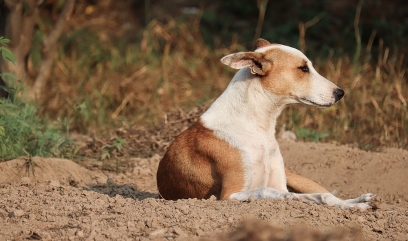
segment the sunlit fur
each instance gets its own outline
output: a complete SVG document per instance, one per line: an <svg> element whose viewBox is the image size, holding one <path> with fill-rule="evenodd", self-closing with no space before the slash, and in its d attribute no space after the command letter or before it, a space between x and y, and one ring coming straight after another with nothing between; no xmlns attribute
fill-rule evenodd
<svg viewBox="0 0 408 241"><path fill-rule="evenodd" d="M168 199L191 198L207 198L212 195L220 199L233 199L244 200L250 198L297 198L303 201L345 208L355 208L363 211L369 209L373 194L365 194L355 199L341 200L313 181L292 173L285 169L283 160L275 135L276 120L286 105L293 103L302 103L319 107L329 107L343 97L344 92L333 83L323 77L314 69L310 60L298 50L287 46L272 44L263 39L257 41L257 49L253 52L242 52L228 55L221 59L223 63L239 70L223 93L198 120L195 124L177 137L170 147L160 163L157 175L158 189L162 197ZM288 187L301 193L288 192Z"/></svg>

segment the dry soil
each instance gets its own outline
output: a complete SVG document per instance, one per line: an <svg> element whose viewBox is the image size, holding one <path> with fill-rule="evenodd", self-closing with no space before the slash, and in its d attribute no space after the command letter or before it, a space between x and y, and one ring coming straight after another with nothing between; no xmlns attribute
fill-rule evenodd
<svg viewBox="0 0 408 241"><path fill-rule="evenodd" d="M373 240L408 240L408 152L400 149L385 149L379 152L368 152L349 147L330 144L293 142L281 140L281 148L286 164L289 168L322 184L335 194L343 198L351 198L366 192L377 193L380 201L376 202L373 210L363 213L295 201L262 200L241 202L237 201L198 200L194 199L173 201L159 199L155 181L155 174L160 158L158 154L149 158L127 157L129 165L118 174L98 168L88 169L69 160L36 158L14 160L0 163L0 240L173 240Z"/></svg>
<svg viewBox="0 0 408 241"><path fill-rule="evenodd" d="M297 201L264 200L240 202L236 201L198 200L194 199L170 201L160 199L157 192L155 177L159 160L174 137L189 126L209 105L202 105L188 112L167 113L163 126L144 131L133 127L117 129L110 137L82 136L72 136L81 147L74 160L34 158L19 159L0 163L0 240L188 240L280 240L284 241L384 240L408 240L408 151L397 149L385 149L375 152L369 152L350 147L331 144L295 142L284 138L279 141L286 165L294 172L313 179L341 198L351 198L369 192L378 194L373 210L363 213L320 205L308 204Z"/></svg>

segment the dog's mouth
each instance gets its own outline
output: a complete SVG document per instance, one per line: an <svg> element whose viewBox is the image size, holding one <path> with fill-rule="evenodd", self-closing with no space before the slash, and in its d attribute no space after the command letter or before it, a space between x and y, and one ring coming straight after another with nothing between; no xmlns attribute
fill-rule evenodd
<svg viewBox="0 0 408 241"><path fill-rule="evenodd" d="M319 104L311 100L304 98L300 98L299 101L305 104L311 105L321 108L327 108L333 105L334 104Z"/></svg>

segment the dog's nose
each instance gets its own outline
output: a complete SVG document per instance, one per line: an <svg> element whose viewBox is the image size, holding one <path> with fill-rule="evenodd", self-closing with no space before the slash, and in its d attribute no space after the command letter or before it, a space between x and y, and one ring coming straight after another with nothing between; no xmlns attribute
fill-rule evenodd
<svg viewBox="0 0 408 241"><path fill-rule="evenodd" d="M334 89L334 94L335 100L336 102L340 100L344 95L345 93L342 89L338 88L335 90Z"/></svg>

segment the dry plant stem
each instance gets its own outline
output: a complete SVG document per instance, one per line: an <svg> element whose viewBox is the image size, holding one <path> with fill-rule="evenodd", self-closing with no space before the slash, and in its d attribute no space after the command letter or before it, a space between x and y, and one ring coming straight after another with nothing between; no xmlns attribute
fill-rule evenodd
<svg viewBox="0 0 408 241"><path fill-rule="evenodd" d="M112 119L116 119L119 114L130 100L132 99L134 95L133 93L129 93L124 99L120 105L114 112L111 116Z"/></svg>
<svg viewBox="0 0 408 241"><path fill-rule="evenodd" d="M372 47L377 31L375 30L373 30L371 34L366 48L366 52L369 53L371 52Z"/></svg>
<svg viewBox="0 0 408 241"><path fill-rule="evenodd" d="M63 31L66 21L70 18L75 4L75 0L66 0L62 11L53 29L49 35L48 35L44 41L43 52L43 59L40 65L39 73L36 78L33 86L30 91L30 96L36 99L40 98L43 90L45 86L46 82L50 75L53 62L54 58L53 54L56 47L56 44Z"/></svg>
<svg viewBox="0 0 408 241"><path fill-rule="evenodd" d="M145 73L148 69L148 68L146 65L144 66L143 67L139 69L130 76L122 80L120 83L121 86L125 86L131 82L134 81L140 76Z"/></svg>
<svg viewBox="0 0 408 241"><path fill-rule="evenodd" d="M5 23L5 37L11 41L8 47L13 53L17 63L14 64L9 61L0 60L0 72L9 72L13 74L18 78L25 81L27 77L26 57L27 57L31 48L34 28L38 14L38 10L37 6L43 0L27 0L23 1L5 0L4 3L9 12L8 17Z"/></svg>
<svg viewBox="0 0 408 241"><path fill-rule="evenodd" d="M356 10L356 12L354 22L354 27L356 42L357 45L355 54L354 59L355 66L357 66L356 64L359 58L360 58L361 50L361 38L359 28L359 21L361 13L362 6L364 2L364 0L359 0ZM357 70L355 67L355 72L356 74Z"/></svg>
<svg viewBox="0 0 408 241"><path fill-rule="evenodd" d="M299 24L299 46L300 50L304 53L306 50L306 48L305 35L308 28L314 25L318 22L323 18L323 15L318 15L311 20L305 23L301 22Z"/></svg>
<svg viewBox="0 0 408 241"><path fill-rule="evenodd" d="M263 24L266 10L266 5L267 7L268 0L258 0L259 15L258 20L256 31L254 36L254 40L258 39L260 37Z"/></svg>
<svg viewBox="0 0 408 241"><path fill-rule="evenodd" d="M196 14L196 18L195 16L193 27L195 36L200 34L200 25L202 17L204 10L204 3L201 3L199 9L198 13Z"/></svg>

